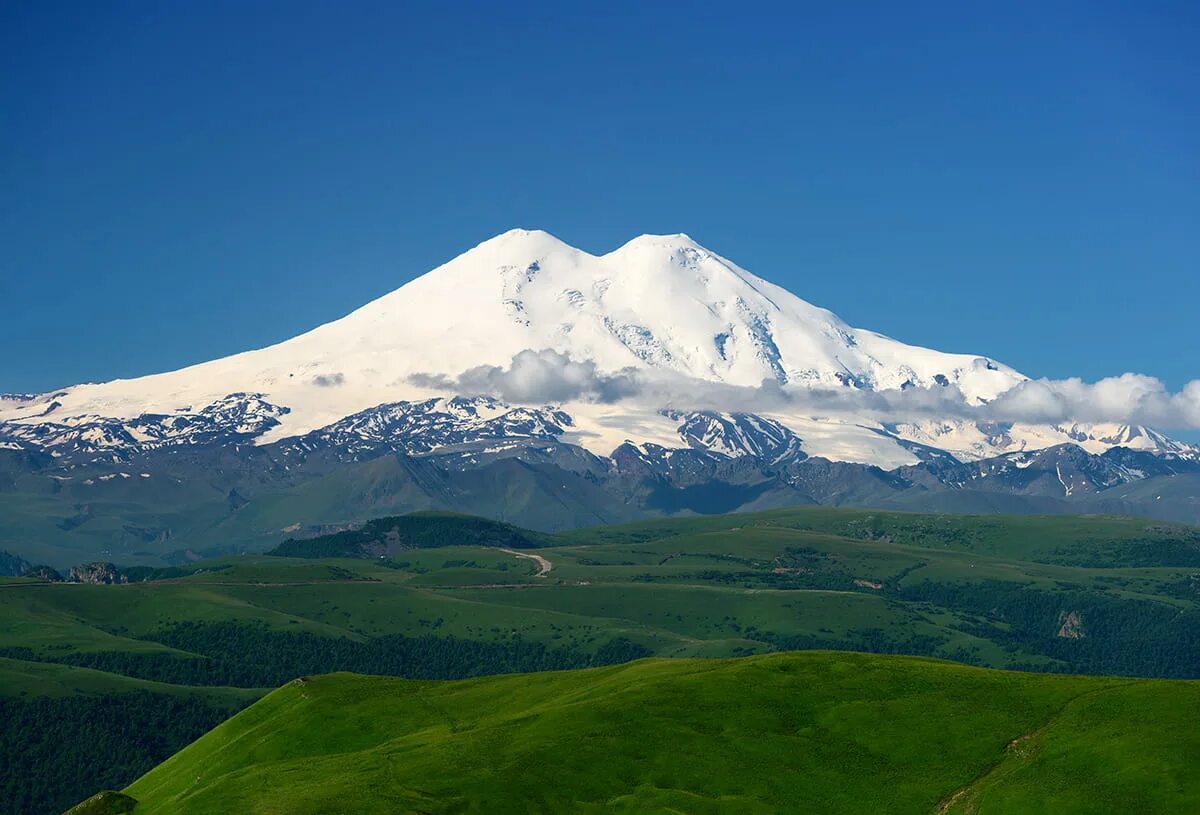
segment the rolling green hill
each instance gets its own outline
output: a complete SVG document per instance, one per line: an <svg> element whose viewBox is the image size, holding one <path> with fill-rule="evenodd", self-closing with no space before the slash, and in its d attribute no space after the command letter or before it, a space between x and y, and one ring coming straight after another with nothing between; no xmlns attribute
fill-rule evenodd
<svg viewBox="0 0 1200 815"><path fill-rule="evenodd" d="M127 787L137 815L225 813L565 812L1082 813L1176 813L1200 810L1200 731L1180 724L1180 711L1200 709L1200 683L1124 680L997 672L920 659L816 652L779 654L732 660L648 660L611 668L435 683L344 674L298 679L239 714Z"/></svg>
<svg viewBox="0 0 1200 815"><path fill-rule="evenodd" d="M112 668L147 679L178 681L192 668L247 661L242 643L224 636L231 626L254 632L255 650L306 636L362 643L388 638L437 637L499 645L519 641L572 651L574 666L611 641L624 640L663 656L730 656L784 648L833 648L928 655L997 667L1179 677L1196 676L1200 648L1200 532L1191 527L1120 518L936 516L808 508L739 515L651 522L548 536L462 516L423 515L387 520L385 536L402 524L418 529L419 549L394 548L360 559L241 556L195 564L175 577L114 586L66 585L11 579L0 592L0 653L20 659ZM307 555L359 547L367 531L296 542ZM533 542L540 547L522 552L492 546L498 533L502 543ZM296 666L299 673L365 666L314 664ZM276 684L274 674L251 685Z"/></svg>
<svg viewBox="0 0 1200 815"><path fill-rule="evenodd" d="M529 548L545 545L553 540L552 536L527 530L508 524L474 516L442 512L418 512L405 515L374 519L360 528L301 540L289 539L267 553L274 556L313 558L355 558L392 556L413 549L465 546Z"/></svg>
<svg viewBox="0 0 1200 815"><path fill-rule="evenodd" d="M305 557L233 556L160 571L130 570L127 585L74 585L0 577L0 709L7 717L0 754L14 741L79 718L78 705L86 705L114 738L130 738L101 714L114 697L194 700L208 712L189 721L216 723L232 709L297 676L349 671L426 680L607 665L644 657L730 657L800 648L929 656L996 668L1151 677L1200 678L1200 536L1195 527L1126 518L942 516L811 507L749 514L654 521L550 536L462 516L427 514L381 521L382 538L401 525L413 536L375 552L376 536L325 536L302 542ZM56 729L33 773L0 792L0 812L58 811L99 787L70 770L96 752L68 726ZM170 753L164 743L149 743L103 782L117 787ZM32 775L46 779L37 808L9 803L30 792ZM358 558L313 557L331 545ZM203 730L180 731L176 747Z"/></svg>
<svg viewBox="0 0 1200 815"><path fill-rule="evenodd" d="M1200 566L1200 527L1131 517L1094 515L959 515L817 507L797 507L762 512L654 520L576 530L558 535L562 541L581 543L642 543L692 534L750 530L792 530L798 532L818 532L858 540L873 540L928 548L972 552L1006 559L1080 566Z"/></svg>

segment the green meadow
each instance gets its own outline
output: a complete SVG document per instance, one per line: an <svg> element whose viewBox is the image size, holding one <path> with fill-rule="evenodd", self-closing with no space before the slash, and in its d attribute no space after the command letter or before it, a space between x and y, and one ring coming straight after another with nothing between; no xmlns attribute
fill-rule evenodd
<svg viewBox="0 0 1200 815"><path fill-rule="evenodd" d="M116 585L63 584L16 578L0 580L0 705L9 760L0 799L29 803L0 811L59 811L100 788L120 789L243 705L298 677L347 671L413 680L462 680L488 675L590 669L650 657L722 659L812 650L916 656L1008 671L1014 682L1038 674L1085 674L1134 679L1200 679L1200 532L1196 528L1128 518L955 516L802 508L760 513L662 520L543 536L462 517L423 516L405 522L422 531L418 546L359 547L366 535L296 542L289 555L230 556L160 571L131 571L132 582ZM99 741L81 737L85 723L109 722L113 700L126 700L130 719L150 722L158 704L191 705L178 718L189 725L150 742L106 723ZM128 750L119 766L107 767L101 752ZM649 799L629 799L632 810L657 804ZM328 552L368 553L359 557L327 557ZM638 665L704 665L689 661ZM457 529L471 545L458 545Z"/></svg>
<svg viewBox="0 0 1200 815"><path fill-rule="evenodd" d="M1175 681L1145 681L1001 672L921 659L809 651L725 660L645 660L609 668L440 682L336 674L295 680L215 729L126 788L137 813L279 813L623 812L1026 813L1190 812L1200 808L1199 731L1180 724L1180 711L1200 709L1200 684Z"/></svg>

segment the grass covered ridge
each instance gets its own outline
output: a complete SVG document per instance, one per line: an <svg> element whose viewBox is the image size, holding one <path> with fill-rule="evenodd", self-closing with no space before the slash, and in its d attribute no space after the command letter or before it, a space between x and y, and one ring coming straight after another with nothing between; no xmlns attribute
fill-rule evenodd
<svg viewBox="0 0 1200 815"><path fill-rule="evenodd" d="M370 521L360 528L301 540L289 539L267 553L276 556L311 558L360 558L394 556L407 550L459 546L530 548L545 545L553 540L552 536L527 530L505 523L479 517L445 512L418 512L405 515L381 518Z"/></svg>
<svg viewBox="0 0 1200 815"><path fill-rule="evenodd" d="M541 812L749 812L816 811L830 813L1031 812L1079 813L1200 811L1200 733L1180 722L1181 711L1200 709L1200 683L1045 675L996 671L915 658L809 651L725 660L650 660L600 669L441 682L337 674L296 680L235 716L125 789L138 803L136 813Z"/></svg>

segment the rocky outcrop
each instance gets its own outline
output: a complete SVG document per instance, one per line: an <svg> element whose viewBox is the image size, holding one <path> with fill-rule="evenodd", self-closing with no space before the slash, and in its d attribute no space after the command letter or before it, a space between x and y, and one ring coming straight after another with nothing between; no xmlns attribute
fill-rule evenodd
<svg viewBox="0 0 1200 815"><path fill-rule="evenodd" d="M1060 612L1058 620L1060 626L1056 636L1061 638L1074 639L1082 639L1086 637L1082 627L1082 618L1078 611Z"/></svg>
<svg viewBox="0 0 1200 815"><path fill-rule="evenodd" d="M107 562L93 562L71 567L68 577L68 581L88 584L107 585L127 582L126 578L120 573L114 564Z"/></svg>

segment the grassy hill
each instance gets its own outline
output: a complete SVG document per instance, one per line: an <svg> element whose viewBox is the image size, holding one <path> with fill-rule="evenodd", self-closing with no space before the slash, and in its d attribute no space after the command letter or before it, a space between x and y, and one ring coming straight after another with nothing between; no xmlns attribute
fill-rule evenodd
<svg viewBox="0 0 1200 815"><path fill-rule="evenodd" d="M12 786L0 791L0 813L51 811L48 800L65 805L100 787L76 773L94 745L73 729L82 704L101 730L128 740L117 722L104 719L105 704L123 695L204 705L172 743L178 747L247 701L296 677L340 671L433 680L602 665L648 656L720 658L795 649L847 650L929 656L996 668L1200 679L1200 532L1194 527L1123 518L933 516L812 507L750 514L655 521L548 536L528 533L536 548L508 547L524 530L461 516L407 516L421 532L419 549L397 546L364 558L235 556L162 571L129 572L148 578L121 585L67 585L0 577L0 725L0 755L26 755L10 746L58 722L41 758L11 770ZM169 754L169 744L135 742L137 756L103 777L118 787ZM9 804L29 791L34 777L47 780L39 807ZM395 522L382 522L385 541Z"/></svg>
<svg viewBox="0 0 1200 815"><path fill-rule="evenodd" d="M267 553L274 556L313 558L359 558L394 556L412 549L464 546L528 548L541 546L553 540L552 536L527 530L508 524L474 516L440 512L418 512L405 515L374 519L360 528L306 539L289 539Z"/></svg>
<svg viewBox="0 0 1200 815"><path fill-rule="evenodd" d="M810 651L728 660L648 660L610 668L448 682L428 682L339 674L296 680L234 717L129 786L124 792L139 802L134 813L187 813L624 812L1027 813L1187 812L1200 810L1200 775L1195 772L1200 732L1180 725L1179 712L1200 708L1200 683L1010 673L909 658Z"/></svg>
<svg viewBox="0 0 1200 815"><path fill-rule="evenodd" d="M641 543L694 534L754 530L787 530L828 534L850 539L888 542L931 549L969 552L1013 560L1080 566L1200 566L1200 527L1131 517L1095 515L997 515L941 514L818 507L797 507L760 512L654 520L576 530L558 535L563 542L624 544Z"/></svg>
<svg viewBox="0 0 1200 815"><path fill-rule="evenodd" d="M604 644L620 639L662 656L732 656L784 648L830 648L928 655L997 667L1182 677L1195 677L1200 654L1200 532L1192 527L1118 518L940 516L806 508L749 514L650 522L547 536L464 516L420 515L380 522L385 537L404 523L415 528L422 548L395 548L369 559L312 558L328 547L340 552L341 535L315 539L304 557L240 556L194 564L182 576L113 586L76 586L10 579L0 589L0 656L114 669L151 680L177 681L183 668L250 659L249 654L305 636L362 643L388 637L434 637L501 645L519 640L578 653L577 666ZM220 625L256 632L252 639L217 642ZM493 545L496 534L507 544L526 540L540 547L516 555ZM296 665L299 674L366 665ZM1065 632L1062 627L1068 616L1079 621Z"/></svg>

